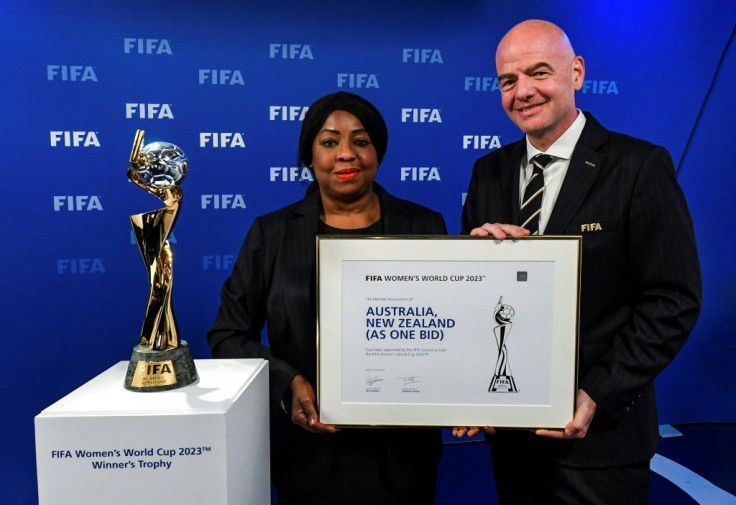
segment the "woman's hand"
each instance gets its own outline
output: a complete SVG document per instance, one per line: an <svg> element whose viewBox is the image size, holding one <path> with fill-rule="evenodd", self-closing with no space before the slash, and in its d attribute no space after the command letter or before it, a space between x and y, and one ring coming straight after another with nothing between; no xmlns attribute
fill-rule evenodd
<svg viewBox="0 0 736 505"><path fill-rule="evenodd" d="M292 399L292 411L291 418L292 422L313 433L334 433L338 431L337 427L319 422L316 401L316 396L312 385L302 375L298 375L293 378L291 385Z"/></svg>
<svg viewBox="0 0 736 505"><path fill-rule="evenodd" d="M468 437L472 437L480 433L481 429L480 427L452 427L452 435L457 438L463 438L466 434ZM495 433L495 428L488 426L484 426L483 431L487 434L491 434Z"/></svg>

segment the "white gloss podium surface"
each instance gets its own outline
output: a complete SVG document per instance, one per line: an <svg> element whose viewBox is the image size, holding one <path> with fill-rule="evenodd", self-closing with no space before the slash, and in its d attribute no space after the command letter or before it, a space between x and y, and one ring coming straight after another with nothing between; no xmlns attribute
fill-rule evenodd
<svg viewBox="0 0 736 505"><path fill-rule="evenodd" d="M195 360L199 378L197 383L175 390L152 393L130 392L123 387L128 362L120 362L41 412L35 419L39 504L111 505L150 504L264 505L270 503L268 392L268 361L257 359Z"/></svg>

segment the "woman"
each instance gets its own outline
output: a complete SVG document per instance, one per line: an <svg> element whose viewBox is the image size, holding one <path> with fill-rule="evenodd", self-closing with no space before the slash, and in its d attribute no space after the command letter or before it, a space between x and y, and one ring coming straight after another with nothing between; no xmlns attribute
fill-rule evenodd
<svg viewBox="0 0 736 505"><path fill-rule="evenodd" d="M339 92L320 98L309 109L303 121L299 142L299 160L313 172L315 180L304 199L267 215L256 218L245 240L232 273L223 287L219 312L207 339L214 358L264 358L270 360L271 474L280 504L433 504L436 470L441 452L440 430L402 429L342 429L320 423L314 388L316 376L316 343L315 236L319 234L446 234L446 226L440 213L392 196L373 181L389 141L386 125L376 107L353 93ZM270 348L261 344L261 331L266 322Z"/></svg>

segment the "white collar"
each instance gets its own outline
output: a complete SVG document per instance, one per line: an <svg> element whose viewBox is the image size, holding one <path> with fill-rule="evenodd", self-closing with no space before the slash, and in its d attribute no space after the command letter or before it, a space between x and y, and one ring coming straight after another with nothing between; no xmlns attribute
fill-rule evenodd
<svg viewBox="0 0 736 505"><path fill-rule="evenodd" d="M538 154L548 154L556 158L568 160L571 159L574 149L581 135L586 122L585 114L580 109L576 109L578 114L575 120L561 136L543 153L532 145L526 136L527 161Z"/></svg>

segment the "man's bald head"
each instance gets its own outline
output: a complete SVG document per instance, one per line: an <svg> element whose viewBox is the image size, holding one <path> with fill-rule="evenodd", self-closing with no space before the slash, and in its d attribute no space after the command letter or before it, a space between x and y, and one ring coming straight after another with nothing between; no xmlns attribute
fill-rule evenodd
<svg viewBox="0 0 736 505"><path fill-rule="evenodd" d="M496 53L497 59L500 51L513 51L515 47L522 45L527 48L537 45L541 48L552 48L555 52L572 60L575 54L569 39L563 30L549 21L534 19L521 22L509 30L499 43Z"/></svg>
<svg viewBox="0 0 736 505"><path fill-rule="evenodd" d="M532 144L543 152L561 136L574 121L577 116L574 93L581 88L584 77L584 60L575 54L567 36L558 26L544 20L527 20L513 27L501 40L496 51L496 63L503 107L513 122L526 134Z"/></svg>

